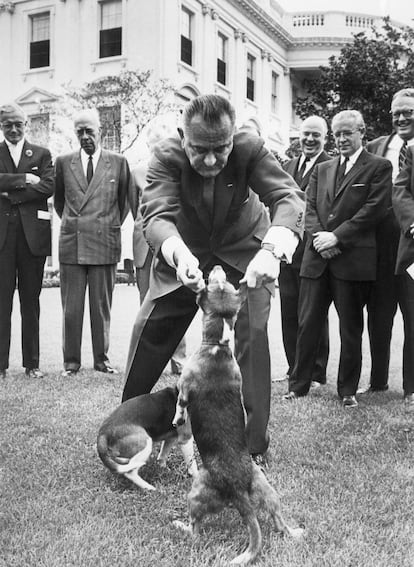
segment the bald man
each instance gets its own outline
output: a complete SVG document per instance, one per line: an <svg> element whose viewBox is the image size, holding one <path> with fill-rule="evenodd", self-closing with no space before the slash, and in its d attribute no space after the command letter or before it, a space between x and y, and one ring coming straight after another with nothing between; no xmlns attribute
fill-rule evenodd
<svg viewBox="0 0 414 567"><path fill-rule="evenodd" d="M305 239L299 245L293 256L292 264L280 263L279 288L281 307L282 334L285 353L288 363L288 369L287 376L291 375L295 361L298 326L298 313L300 282L300 271L305 245ZM317 165L330 159L329 155L324 151L328 129L326 121L318 116L310 116L304 120L300 128L299 139L301 155L290 160L283 167L295 180L302 191L306 192L312 172ZM322 384L326 384L326 373L329 351L329 337L328 320L321 334L315 365L312 374L312 386L317 387Z"/></svg>
<svg viewBox="0 0 414 567"><path fill-rule="evenodd" d="M39 368L39 319L40 313L39 298L42 286L43 273L46 256L51 254L51 226L47 200L53 193L53 169L50 152L45 148L29 143L25 138L27 123L26 116L23 110L15 103L0 106L0 127L5 139L0 145L0 264L1 282L0 305L0 378L5 378L9 362L12 304L17 280L22 320L22 329L21 333L23 365L27 376L31 378L42 378L43 374Z"/></svg>
<svg viewBox="0 0 414 567"><path fill-rule="evenodd" d="M121 255L121 226L128 212L127 197L130 186L130 173L126 159L120 155L101 148L101 130L98 114L93 110L84 110L75 117L74 126L80 145L80 151L58 157L56 161L56 188L54 204L58 215L62 219L59 242L59 252L63 317L63 336L64 376L70 376L77 373L81 365L81 346L85 293L88 285L94 369L104 373L117 373L108 360L111 303L117 265Z"/></svg>

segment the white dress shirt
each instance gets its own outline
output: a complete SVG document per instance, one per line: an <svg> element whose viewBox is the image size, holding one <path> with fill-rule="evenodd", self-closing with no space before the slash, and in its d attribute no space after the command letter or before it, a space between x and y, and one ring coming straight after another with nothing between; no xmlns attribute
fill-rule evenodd
<svg viewBox="0 0 414 567"><path fill-rule="evenodd" d="M11 156L16 167L17 168L20 161L24 143L24 138L17 143L18 144L13 144L9 142L9 141L5 139L5 142L9 150Z"/></svg>
<svg viewBox="0 0 414 567"><path fill-rule="evenodd" d="M82 149L81 148L80 153L83 171L86 179L87 173L87 167L89 159L90 156ZM93 170L93 171L95 175L97 165L101 154L101 149L102 148L98 147L95 152L92 156Z"/></svg>

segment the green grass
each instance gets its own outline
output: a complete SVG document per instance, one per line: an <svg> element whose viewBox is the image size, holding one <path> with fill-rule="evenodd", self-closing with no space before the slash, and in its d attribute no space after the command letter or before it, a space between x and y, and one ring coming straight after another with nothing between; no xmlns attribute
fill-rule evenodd
<svg viewBox="0 0 414 567"><path fill-rule="evenodd" d="M18 304L15 309L10 371L7 380L1 383L0 484L1 495L0 514L0 565L7 567L122 567L218 567L226 564L247 546L247 533L236 511L228 510L204 522L200 539L194 543L173 528L171 519L187 519L186 498L191 482L185 473L181 455L174 450L165 470L160 469L155 462L156 452L141 474L157 486L157 492L143 492L124 479L113 475L104 468L97 455L95 444L97 431L102 421L119 402L124 380L123 375L105 376L92 370L88 321L85 321L83 370L75 377L64 380L60 376L62 362L61 349L59 290L47 289L42 291L42 368L48 373L44 380L28 381L20 368ZM397 319L392 358L390 391L361 398L359 408L344 410L336 399L335 376L338 353L335 317L332 313L332 354L329 367L329 385L294 403L285 403L280 399L286 388L286 383L275 383L273 388L269 479L280 494L284 516L293 525L304 524L307 536L300 543L276 535L265 517L260 517L264 545L258 566L274 567L414 567L414 433L413 412L407 412L402 403L400 367L401 345L401 321ZM122 371L125 360L130 332L138 302L136 288L117 285L114 298L110 361ZM271 334L273 375L283 374L287 368L281 350L278 304L276 300L272 313ZM199 326L197 320L188 339L190 351L197 345ZM369 356L365 353L363 379L368 375ZM166 371L159 386L172 382Z"/></svg>

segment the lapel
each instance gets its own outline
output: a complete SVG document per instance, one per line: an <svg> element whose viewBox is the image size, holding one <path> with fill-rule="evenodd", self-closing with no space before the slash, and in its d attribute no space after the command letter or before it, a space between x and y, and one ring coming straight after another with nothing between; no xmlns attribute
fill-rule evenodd
<svg viewBox="0 0 414 567"><path fill-rule="evenodd" d="M388 149L388 147L391 141L395 135L395 133L391 135L384 137L384 139L380 141L380 142L377 147L376 155L379 155L384 157Z"/></svg>
<svg viewBox="0 0 414 567"><path fill-rule="evenodd" d="M344 178L335 196L335 200L343 192L345 188L351 184L354 179L360 172L365 164L367 154L366 150L362 150L362 151L356 162L348 173Z"/></svg>
<svg viewBox="0 0 414 567"><path fill-rule="evenodd" d="M20 160L18 164L17 171L19 173L25 173L29 171L28 166L29 161L33 154L33 152L31 144L29 144L25 139L22 149ZM29 156L26 155L27 150L32 151L32 154ZM33 172L36 174L39 172Z"/></svg>
<svg viewBox="0 0 414 567"><path fill-rule="evenodd" d="M337 171L339 167L340 163L340 158L339 156L331 160L327 166L326 173L326 180L325 184L327 188L327 192L330 200L332 201L335 197L335 190Z"/></svg>
<svg viewBox="0 0 414 567"><path fill-rule="evenodd" d="M82 164L80 156L80 151L74 154L73 154L70 166L75 178L77 181L83 193L85 193L88 187L86 178L83 171Z"/></svg>
<svg viewBox="0 0 414 567"><path fill-rule="evenodd" d="M100 187L107 170L109 172L111 167L109 158L107 152L101 148L101 154L99 159L90 184L88 185L82 169L82 175L85 180L86 192L85 190L84 198L81 204L81 208L83 208L93 195Z"/></svg>
<svg viewBox="0 0 414 567"><path fill-rule="evenodd" d="M1 168L3 173L14 173L15 171L15 167L6 143L4 141L0 143L0 160L3 164L3 167Z"/></svg>

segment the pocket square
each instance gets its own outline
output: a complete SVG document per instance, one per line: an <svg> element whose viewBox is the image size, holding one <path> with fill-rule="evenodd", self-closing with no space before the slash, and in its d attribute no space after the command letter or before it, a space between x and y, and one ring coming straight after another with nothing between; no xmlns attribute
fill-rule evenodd
<svg viewBox="0 0 414 567"><path fill-rule="evenodd" d="M36 166L35 166L31 168L32 171L40 169Z"/></svg>
<svg viewBox="0 0 414 567"><path fill-rule="evenodd" d="M352 184L352 187L364 187L367 185L363 183L358 183L360 184Z"/></svg>

